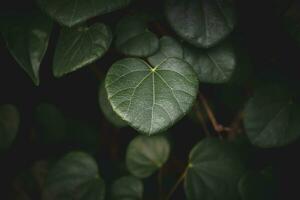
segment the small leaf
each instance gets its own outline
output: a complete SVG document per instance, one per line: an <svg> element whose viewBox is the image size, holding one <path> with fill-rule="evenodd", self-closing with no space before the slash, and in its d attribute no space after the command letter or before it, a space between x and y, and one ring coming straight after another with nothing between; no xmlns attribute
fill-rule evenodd
<svg viewBox="0 0 300 200"><path fill-rule="evenodd" d="M122 8L128 5L132 0L99 0L95 1L95 0L90 1L84 0L37 0L38 4L53 18L61 24L70 27L74 25L78 24L98 15L105 14Z"/></svg>
<svg viewBox="0 0 300 200"><path fill-rule="evenodd" d="M212 83L224 83L229 81L232 76L235 69L236 63L236 56L233 48L230 43L224 43L210 49L204 50L187 45L184 46L184 59L193 67L195 71L198 75L198 77L201 82Z"/></svg>
<svg viewBox="0 0 300 200"><path fill-rule="evenodd" d="M276 181L272 174L267 171L255 172L249 171L240 179L238 187L239 187L240 197L241 195L242 200L273 200L277 199L277 192L278 190Z"/></svg>
<svg viewBox="0 0 300 200"><path fill-rule="evenodd" d="M164 36L160 39L159 44L159 50L153 55L148 58L148 62L150 63L154 66L158 65L168 58L176 58L183 59L183 49L180 43L176 41L176 40L172 38L167 36Z"/></svg>
<svg viewBox="0 0 300 200"><path fill-rule="evenodd" d="M111 32L109 28L103 24L96 23L90 27L85 27L63 28L60 35L56 49L54 57L54 61L53 72L56 77L59 77L65 74L72 72L93 62L101 57L106 53L110 46L112 40L112 36Z"/></svg>
<svg viewBox="0 0 300 200"><path fill-rule="evenodd" d="M103 113L106 118L110 122L117 127L122 127L127 126L127 123L122 120L113 110L111 105L108 99L107 93L105 87L105 83L104 81L101 85L99 92L99 104L101 109Z"/></svg>
<svg viewBox="0 0 300 200"><path fill-rule="evenodd" d="M294 141L299 138L300 134L300 107L294 100L293 94L288 88L276 85L278 86L269 86L261 88L257 90L253 97L248 102L244 111L244 123L247 134L252 144L263 148L278 147L286 145Z"/></svg>
<svg viewBox="0 0 300 200"><path fill-rule="evenodd" d="M156 35L147 29L147 25L145 20L138 16L128 16L121 20L118 24L116 28L116 48L124 54L131 56L144 57L152 55L159 47L159 41Z"/></svg>
<svg viewBox="0 0 300 200"><path fill-rule="evenodd" d="M200 199L205 200L234 200L238 199L238 195L237 184L245 169L244 165L232 144L216 139L209 138L201 141L194 147L189 156L189 164L184 184L185 192L188 200L196 200Z"/></svg>
<svg viewBox="0 0 300 200"><path fill-rule="evenodd" d="M35 13L30 16L14 17L9 18L6 23L2 29L2 34L6 42L8 48L10 52L17 62L25 71L30 77L36 85L39 85L39 73L40 65L45 54L47 49L50 35L52 28L52 21L47 17L39 13Z"/></svg>
<svg viewBox="0 0 300 200"><path fill-rule="evenodd" d="M15 138L18 131L20 120L19 112L18 111L15 106L8 104L6 105L1 105L0 108L0 149L5 149L9 147L12 143Z"/></svg>
<svg viewBox="0 0 300 200"><path fill-rule="evenodd" d="M128 58L116 62L110 69L106 77L105 86L108 94L108 98L115 112L125 121L131 126L140 132L150 135L163 131L172 126L188 112L192 106L197 95L198 87L198 82L196 74L188 64L182 60L175 58L170 58L166 59L160 64L155 66L151 66L141 59L133 58Z"/></svg>
<svg viewBox="0 0 300 200"><path fill-rule="evenodd" d="M170 152L170 145L166 138L161 136L138 136L133 140L131 141L127 149L126 160L127 167L130 172L135 176L141 178L145 178L151 175L164 164L167 160L169 156Z"/></svg>
<svg viewBox="0 0 300 200"><path fill-rule="evenodd" d="M142 200L143 194L143 184L141 180L133 176L125 176L115 181L112 186L112 199L115 200L122 200L126 199L130 200Z"/></svg>
<svg viewBox="0 0 300 200"><path fill-rule="evenodd" d="M195 46L200 47L207 48L213 46L222 40L231 33L234 28L235 24L235 16L233 6L230 0L167 0L166 6L166 10L167 18L171 26L175 31L178 35L188 42Z"/></svg>
<svg viewBox="0 0 300 200"><path fill-rule="evenodd" d="M80 152L71 152L65 156L59 161L54 166L49 172L47 177L43 194L43 200L64 200L68 199L85 200L103 200L105 187L103 181L99 176L97 164L95 160L87 154Z"/></svg>
<svg viewBox="0 0 300 200"><path fill-rule="evenodd" d="M61 142L65 139L66 133L66 122L64 116L56 106L49 104L44 103L39 105L38 106L35 111L35 120L37 128L37 136L43 144L44 143L48 144Z"/></svg>

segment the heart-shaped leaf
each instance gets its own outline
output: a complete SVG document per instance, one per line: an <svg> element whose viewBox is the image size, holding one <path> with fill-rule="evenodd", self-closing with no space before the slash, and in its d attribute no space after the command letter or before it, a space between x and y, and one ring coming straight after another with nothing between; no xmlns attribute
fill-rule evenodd
<svg viewBox="0 0 300 200"><path fill-rule="evenodd" d="M44 103L39 105L38 106L35 111L35 119L37 131L37 137L41 143L57 143L61 142L65 139L66 133L66 123L65 119L63 115L58 109L56 106L49 104Z"/></svg>
<svg viewBox="0 0 300 200"><path fill-rule="evenodd" d="M111 32L109 28L103 24L96 23L90 27L82 27L64 28L61 32L57 45L55 53L54 60L53 72L56 77L59 77L65 74L72 72L93 62L101 57L106 53L110 46L112 40L112 36Z"/></svg>
<svg viewBox="0 0 300 200"><path fill-rule="evenodd" d="M258 89L254 95L249 101L246 106L245 110L244 123L247 134L252 144L263 148L276 147L286 145L294 141L300 137L300 106L294 100L293 94L288 88L279 86L269 86Z"/></svg>
<svg viewBox="0 0 300 200"><path fill-rule="evenodd" d="M221 83L228 82L232 76L235 69L236 63L236 56L233 48L230 43L224 43L210 49L204 50L187 45L184 46L184 58L194 69L197 74L200 81L208 83Z"/></svg>
<svg viewBox="0 0 300 200"><path fill-rule="evenodd" d="M131 126L140 132L150 135L163 131L170 127L187 113L192 106L197 95L198 85L197 76L188 63L180 59L174 58L169 58L155 66L151 66L141 59L133 58L128 58L119 61L112 65L106 77L105 86L108 94L108 98L115 112L125 121Z"/></svg>
<svg viewBox="0 0 300 200"><path fill-rule="evenodd" d="M123 199L132 200L142 200L143 194L143 184L141 180L133 176L126 176L117 180L113 183L112 190L112 199L115 200L125 200Z"/></svg>
<svg viewBox="0 0 300 200"><path fill-rule="evenodd" d="M71 152L65 156L59 161L54 166L49 172L47 177L43 194L43 200L64 200L68 199L81 200L104 200L104 195L105 187L103 181L99 176L97 164L95 160L87 154L80 152Z"/></svg>
<svg viewBox="0 0 300 200"><path fill-rule="evenodd" d="M15 106L8 104L6 105L1 105L0 108L0 149L4 149L9 147L12 143L15 138L18 131L20 120L19 113Z"/></svg>
<svg viewBox="0 0 300 200"><path fill-rule="evenodd" d="M96 16L101 14L105 14L124 7L128 5L132 0L90 0L92 1L86 0L37 0L38 4L53 18L61 24L70 27L76 24L83 22L88 19Z"/></svg>
<svg viewBox="0 0 300 200"><path fill-rule="evenodd" d="M162 136L138 136L133 140L131 141L127 149L126 160L127 167L130 172L136 177L145 178L151 175L164 164L167 160L169 156L170 152L170 145L166 138Z"/></svg>
<svg viewBox="0 0 300 200"><path fill-rule="evenodd" d="M279 190L277 181L273 175L271 170L268 168L259 172L250 171L248 172L240 179L238 187L242 200L273 200L277 199L278 195L277 191Z"/></svg>
<svg viewBox="0 0 300 200"><path fill-rule="evenodd" d="M122 127L127 126L127 123L126 123L114 112L110 103L108 99L107 93L105 87L105 83L103 82L100 87L99 94L99 104L102 111L107 120L117 127Z"/></svg>
<svg viewBox="0 0 300 200"><path fill-rule="evenodd" d="M244 165L237 153L236 149L233 148L233 145L217 139L212 139L208 138L201 141L194 147L189 156L189 164L184 184L187 199L192 200L196 200L200 199L205 200L234 200L238 199L238 194L237 185L240 178L243 174L245 170Z"/></svg>
<svg viewBox="0 0 300 200"><path fill-rule="evenodd" d="M144 57L152 55L159 47L159 41L156 35L147 29L147 25L145 20L138 16L128 16L121 20L118 24L116 28L116 48L124 54L126 55L133 56Z"/></svg>
<svg viewBox="0 0 300 200"><path fill-rule="evenodd" d="M231 33L235 25L235 19L233 6L230 0L167 0L166 7L166 11L167 17L171 26L176 32L180 36L185 40L195 46L207 48L213 46L222 40Z"/></svg>
<svg viewBox="0 0 300 200"><path fill-rule="evenodd" d="M52 21L46 16L39 13L35 13L30 16L29 15L25 16L12 17L7 20L5 25L1 28L2 30L2 34L6 42L8 48L10 52L17 62L25 71L30 77L36 85L39 85L39 73L40 65L47 49L50 35L52 28Z"/></svg>

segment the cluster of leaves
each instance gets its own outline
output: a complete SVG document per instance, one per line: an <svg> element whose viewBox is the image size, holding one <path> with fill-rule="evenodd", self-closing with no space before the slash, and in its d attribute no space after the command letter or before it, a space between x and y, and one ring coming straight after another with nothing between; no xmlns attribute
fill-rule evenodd
<svg viewBox="0 0 300 200"><path fill-rule="evenodd" d="M125 14L113 29L100 21L93 22L92 18L118 10L135 3L130 0L100 0L96 1L74 0L36 0L40 10L23 17L9 16L1 25L1 33L11 54L37 86L40 82L39 73L41 64L47 49L53 26L59 24L60 32L53 59L53 75L58 78L73 72L83 67L87 68L110 51L116 56L114 62L110 67L99 87L99 106L109 122L119 128L129 126L141 134L133 139L128 146L125 159L128 174L118 179L112 184L106 184L101 175L96 159L89 154L97 144L97 133L83 141L83 132L93 132L88 124L81 126L66 117L53 105L42 104L37 107L35 113L36 130L40 133L38 140L43 143L82 141L84 151L70 152L52 165L42 184L42 198L46 200L75 199L81 200L98 199L144 199L143 180L155 174L168 161L172 149L166 132L192 110L204 125L210 120L215 131L222 134L226 131L233 141L229 141L208 137L198 142L190 152L189 160L181 176L165 199L170 199L180 182L184 180L184 189L187 199L196 200L275 199L276 184L270 168L251 170L247 164L246 153L237 137L239 131L232 127L224 127L217 123L204 97L200 93L201 106L197 100L199 96L199 84L223 84L234 80L241 70L243 57L230 37L237 24L234 1L228 0L165 0L165 19L170 27L161 27L158 20L144 13L136 14ZM256 89L242 110L243 130L252 145L262 148L281 147L289 144L300 138L300 109L296 91L285 85L269 85ZM17 108L11 105L1 105L0 110L0 149L7 149L12 143L18 131L20 118ZM160 35L150 27L150 23L158 23L158 27L164 31ZM299 36L297 30L289 29L292 35ZM291 26L292 22L288 21L287 26ZM207 119L202 114L207 112Z"/></svg>

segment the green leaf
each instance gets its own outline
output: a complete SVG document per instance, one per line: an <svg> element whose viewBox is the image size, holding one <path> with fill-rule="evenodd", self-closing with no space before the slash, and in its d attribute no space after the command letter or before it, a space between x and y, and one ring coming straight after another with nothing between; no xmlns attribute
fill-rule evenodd
<svg viewBox="0 0 300 200"><path fill-rule="evenodd" d="M244 165L232 144L216 139L209 138L201 141L194 147L189 156L189 164L184 184L185 192L188 200L196 200L200 199L205 200L234 200L238 199L238 194L237 185L239 180L245 169Z"/></svg>
<svg viewBox="0 0 300 200"><path fill-rule="evenodd" d="M143 57L150 56L158 50L159 46L159 41L156 35L148 30L147 27L146 21L139 16L128 16L123 19L117 24L116 31L116 48L121 52L126 55L132 56Z"/></svg>
<svg viewBox="0 0 300 200"><path fill-rule="evenodd" d="M57 143L61 142L65 139L66 133L66 122L64 116L56 106L49 104L45 103L41 103L43 104L38 105L35 111L35 120L37 131L37 138L39 138L40 142L48 144Z"/></svg>
<svg viewBox="0 0 300 200"><path fill-rule="evenodd" d="M167 161L170 153L170 145L168 141L165 137L161 136L138 136L133 140L131 141L127 149L126 157L126 161L127 167L131 174L135 176L140 178L144 178L148 177L154 173L158 169Z"/></svg>
<svg viewBox="0 0 300 200"><path fill-rule="evenodd" d="M43 194L43 199L46 200L95 200L104 200L104 195L105 187L103 181L99 176L97 164L95 160L87 154L82 152L71 152L58 161L50 171L47 177Z"/></svg>
<svg viewBox="0 0 300 200"><path fill-rule="evenodd" d="M200 47L207 48L213 46L222 40L226 37L231 33L235 26L235 16L233 6L230 0L167 0L166 7L166 12L167 18L171 26L175 31L178 35L188 42L195 46Z"/></svg>
<svg viewBox="0 0 300 200"><path fill-rule="evenodd" d="M244 111L244 123L247 134L252 144L261 147L266 148L283 146L288 144L294 141L299 138L300 134L300 107L294 100L293 94L288 88L279 86L269 86L258 89L253 96L248 102Z"/></svg>
<svg viewBox="0 0 300 200"><path fill-rule="evenodd" d="M134 58L128 58L119 61L112 65L106 77L105 86L108 94L108 98L115 112L125 121L131 126L140 132L149 135L164 131L173 125L187 113L192 106L197 95L198 87L198 82L196 74L188 64L181 59L173 58L166 59L158 65L152 66L140 59Z"/></svg>
<svg viewBox="0 0 300 200"><path fill-rule="evenodd" d="M267 171L256 172L250 171L249 170L240 180L238 186L240 194L242 200L276 200L278 188L277 187L277 183L273 175Z"/></svg>
<svg viewBox="0 0 300 200"><path fill-rule="evenodd" d="M2 34L6 42L8 48L10 52L17 62L25 71L30 77L35 84L35 85L39 85L39 73L40 65L48 47L48 43L50 35L52 28L52 21L47 17L39 13L36 13L31 15L14 17L10 17L2 29Z"/></svg>
<svg viewBox="0 0 300 200"><path fill-rule="evenodd" d="M114 182L112 186L112 199L115 200L122 200L126 199L137 200L142 200L143 194L143 184L141 180L133 176L124 176Z"/></svg>
<svg viewBox="0 0 300 200"><path fill-rule="evenodd" d="M18 131L20 120L19 112L15 106L8 104L4 105L1 105L0 108L0 149L5 149L9 147L12 143L15 138Z"/></svg>
<svg viewBox="0 0 300 200"><path fill-rule="evenodd" d="M154 66L158 65L168 58L176 58L183 59L183 49L180 43L178 42L174 39L168 36L164 36L160 39L159 44L159 50L153 55L149 57L148 58L148 62L152 64Z"/></svg>
<svg viewBox="0 0 300 200"><path fill-rule="evenodd" d="M61 24L70 27L76 24L78 24L98 15L105 14L122 8L128 5L132 0L93 0L89 1L85 0L37 0L38 4L53 18Z"/></svg>
<svg viewBox="0 0 300 200"><path fill-rule="evenodd" d="M208 83L224 83L229 81L232 76L236 66L236 56L233 48L230 43L224 43L210 49L204 50L187 45L184 46L184 58L194 69L197 74L200 81Z"/></svg>
<svg viewBox="0 0 300 200"><path fill-rule="evenodd" d="M63 28L59 37L54 57L53 72L56 77L59 77L63 75L74 71L89 64L102 57L106 53L110 46L112 39L112 34L109 28L103 24L97 23L89 27L82 26L78 27L68 28Z"/></svg>
<svg viewBox="0 0 300 200"><path fill-rule="evenodd" d="M102 112L108 121L110 122L117 127L122 127L127 126L127 123L122 120L113 110L111 105L108 99L107 93L105 87L105 82L103 82L100 87L99 94L99 104Z"/></svg>

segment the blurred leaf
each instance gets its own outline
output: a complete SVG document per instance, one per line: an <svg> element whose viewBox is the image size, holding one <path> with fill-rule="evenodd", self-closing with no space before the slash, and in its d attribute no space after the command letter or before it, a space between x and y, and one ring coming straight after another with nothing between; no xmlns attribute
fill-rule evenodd
<svg viewBox="0 0 300 200"><path fill-rule="evenodd" d="M112 34L110 30L106 25L97 23L89 27L82 26L78 27L70 28L63 28L59 37L54 57L53 72L56 77L60 77L65 74L67 74L85 66L93 62L101 57L106 53L110 46L112 39Z"/></svg>
<svg viewBox="0 0 300 200"><path fill-rule="evenodd" d="M39 73L40 65L46 52L52 28L52 21L47 17L39 13L33 13L35 14L24 16L17 16L8 18L5 24L2 28L2 34L6 42L8 48L11 54L17 62L25 71L30 77L36 85L39 85Z"/></svg>
<svg viewBox="0 0 300 200"><path fill-rule="evenodd" d="M127 123L120 118L113 110L111 105L108 99L107 93L105 87L105 82L103 82L100 87L99 94L99 101L100 107L103 113L106 118L110 122L117 127L122 127L127 126Z"/></svg>
<svg viewBox="0 0 300 200"><path fill-rule="evenodd" d="M48 144L59 143L65 140L66 134L66 122L63 113L60 112L56 106L49 104L45 103L41 103L43 104L38 105L35 111L35 121L37 130L37 136L40 142Z"/></svg>
<svg viewBox="0 0 300 200"><path fill-rule="evenodd" d="M96 124L93 123L89 121L86 121L77 119L73 119L67 118L68 137L68 141L72 144L79 144L81 149L93 154L97 151L100 143L100 131Z"/></svg>
<svg viewBox="0 0 300 200"><path fill-rule="evenodd" d="M69 153L56 163L50 171L47 177L43 195L43 200L104 200L104 195L105 187L103 181L100 177L96 161L91 157L87 154L82 152L72 152Z"/></svg>
<svg viewBox="0 0 300 200"><path fill-rule="evenodd" d="M235 26L235 18L234 9L231 1L229 0L217 1L213 0L167 0L166 7L166 12L167 18L171 26L175 31L178 35L188 42L195 46L199 47L208 48L217 44L231 33Z"/></svg>
<svg viewBox="0 0 300 200"><path fill-rule="evenodd" d="M124 176L114 182L112 186L112 199L115 200L125 200L123 199L132 200L142 200L143 196L143 184L141 180L133 176Z"/></svg>
<svg viewBox="0 0 300 200"><path fill-rule="evenodd" d="M16 107L12 105L8 104L4 105L1 105L0 108L0 149L5 149L9 147L13 142L17 134L20 122L20 118L19 113Z"/></svg>
<svg viewBox="0 0 300 200"><path fill-rule="evenodd" d="M274 200L278 198L277 194L278 189L277 187L277 183L271 172L264 170L265 171L257 172L249 171L240 179L239 184L239 190L242 200Z"/></svg>
<svg viewBox="0 0 300 200"><path fill-rule="evenodd" d="M152 55L159 47L159 41L156 35L148 30L146 20L144 20L139 16L127 16L120 21L117 25L116 30L116 48L124 54L126 55L133 56L144 57Z"/></svg>
<svg viewBox="0 0 300 200"><path fill-rule="evenodd" d="M148 177L154 173L158 169L163 166L168 159L170 152L170 145L168 141L165 137L161 136L138 136L133 140L131 141L127 149L126 157L126 161L127 167L131 174L135 176L140 178L144 178Z"/></svg>
<svg viewBox="0 0 300 200"><path fill-rule="evenodd" d="M184 59L193 67L199 78L200 82L211 83L223 83L228 82L231 78L235 69L236 65L236 56L232 44L228 42L226 42L207 50L205 50L193 47L189 45L184 45Z"/></svg>
<svg viewBox="0 0 300 200"><path fill-rule="evenodd" d="M169 58L160 64L155 66L151 66L143 60L135 58L128 58L115 62L110 69L106 77L105 84L109 100L115 112L125 121L131 126L140 132L148 135L152 135L164 131L173 125L185 115L190 110L197 95L198 85L198 81L195 73L187 63L180 59L176 58Z"/></svg>
<svg viewBox="0 0 300 200"><path fill-rule="evenodd" d="M183 50L181 44L174 39L174 38L168 36L164 36L160 39L159 44L159 50L153 55L149 57L148 56L148 61L151 65L155 66L160 64L165 60L169 58L176 58L183 59Z"/></svg>
<svg viewBox="0 0 300 200"><path fill-rule="evenodd" d="M268 86L259 89L255 92L254 96L250 99L246 106L245 110L245 114L244 121L246 132L252 144L261 147L266 148L283 146L288 144L294 141L299 138L300 134L300 127L299 123L300 117L300 106L294 100L293 94L288 88L279 86Z"/></svg>
<svg viewBox="0 0 300 200"><path fill-rule="evenodd" d="M237 185L240 178L244 172L245 168L243 163L236 151L231 144L217 139L208 138L199 142L192 150L189 157L189 165L188 167L184 185L186 195L188 200L196 200L200 199L205 200L233 200L238 199L238 194Z"/></svg>
<svg viewBox="0 0 300 200"><path fill-rule="evenodd" d="M99 0L95 1L77 0L37 0L37 1L41 8L45 10L49 15L61 24L70 27L76 24L78 24L98 15L105 14L122 8L128 5L132 0Z"/></svg>

